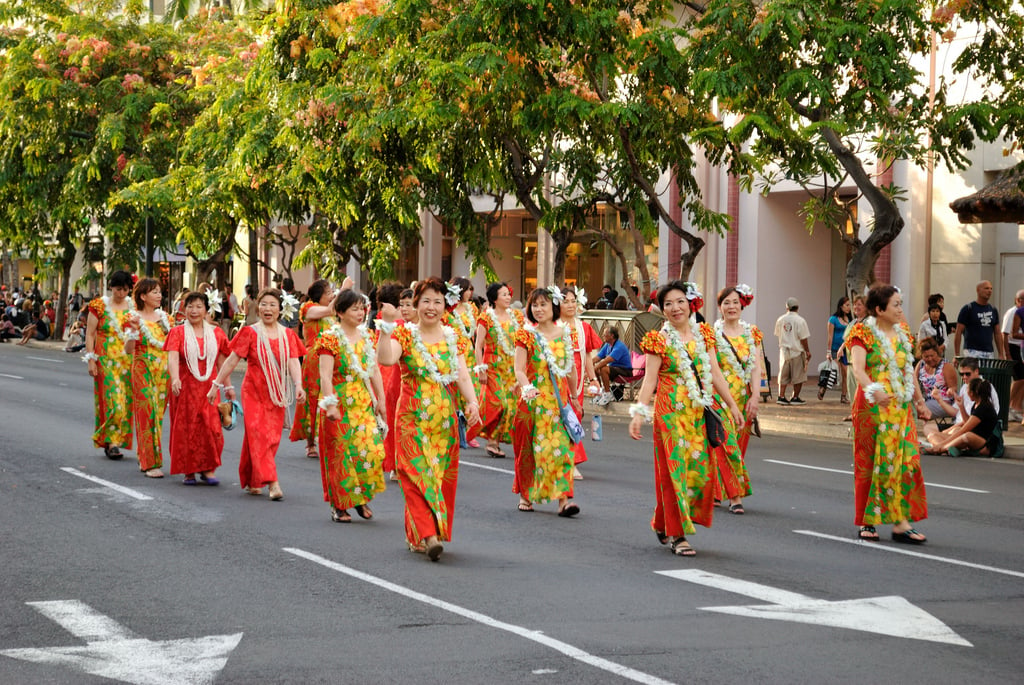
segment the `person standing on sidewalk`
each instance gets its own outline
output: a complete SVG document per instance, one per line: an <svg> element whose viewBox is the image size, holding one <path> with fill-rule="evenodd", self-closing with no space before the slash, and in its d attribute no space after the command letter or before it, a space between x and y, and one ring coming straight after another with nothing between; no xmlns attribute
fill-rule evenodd
<svg viewBox="0 0 1024 685"><path fill-rule="evenodd" d="M802 405L806 403L800 396L801 389L807 378L807 369L811 356L809 344L809 330L806 320L798 314L799 304L797 298L791 297L786 300L787 312L776 321L774 332L780 343L779 395L777 403L783 405ZM793 394L791 398L786 398L786 386L793 384Z"/></svg>
<svg viewBox="0 0 1024 685"><path fill-rule="evenodd" d="M1013 421L1021 421L1024 417L1024 360L1021 353L1024 342L1021 329L1024 318L1024 290L1018 290L1015 296L1014 305L1007 309L1004 315L1001 329L1004 341L1004 347L1008 353L1008 358L1013 361L1012 378L1009 400L1009 413L1008 420Z"/></svg>
<svg viewBox="0 0 1024 685"><path fill-rule="evenodd" d="M976 300L963 306L958 315L954 343L956 357L967 356L983 359L1006 358L999 326L999 311L989 303L993 292L993 287L990 281L980 281L976 287Z"/></svg>

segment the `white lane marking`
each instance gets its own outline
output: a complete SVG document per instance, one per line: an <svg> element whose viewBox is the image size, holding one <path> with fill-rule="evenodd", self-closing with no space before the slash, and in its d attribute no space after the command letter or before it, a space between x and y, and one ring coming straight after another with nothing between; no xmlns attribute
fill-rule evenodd
<svg viewBox="0 0 1024 685"><path fill-rule="evenodd" d="M1010 576L1024 578L1024 572L1020 572L1011 570L927 554L906 549L892 547L887 545L881 545L877 542L868 542L831 535L808 530L794 530L795 533L861 546L872 549L921 558L987 571Z"/></svg>
<svg viewBox="0 0 1024 685"><path fill-rule="evenodd" d="M854 475L853 471L842 470L797 463L779 460L769 459L764 459L766 462L807 469L823 471L848 475ZM990 494L990 491L957 486L926 482L926 487L956 490L961 491L982 494Z"/></svg>
<svg viewBox="0 0 1024 685"><path fill-rule="evenodd" d="M64 360L60 360L48 358L44 358L32 356L27 356L28 359L31 359L45 362L62 364L66 362Z"/></svg>
<svg viewBox="0 0 1024 685"><path fill-rule="evenodd" d="M557 670L553 669L534 669L531 673L535 675L548 674L554 674L558 672Z"/></svg>
<svg viewBox="0 0 1024 685"><path fill-rule="evenodd" d="M78 600L27 602L34 608L66 629L76 637L86 642L86 646L73 646L0 650L4 656L34 663L57 665L109 679L141 685L212 685L225 666L231 653L243 637L243 633L154 641L139 637L126 627Z"/></svg>
<svg viewBox="0 0 1024 685"><path fill-rule="evenodd" d="M438 608L490 627L509 632L555 650L569 657L629 680L647 685L671 685L670 682L657 677L593 655L567 643L549 637L538 631L503 622L472 610L438 599L329 560L312 553L296 548L283 548L283 551L314 562L325 567L406 597Z"/></svg>
<svg viewBox="0 0 1024 685"><path fill-rule="evenodd" d="M933 616L899 596L885 596L835 601L821 600L769 586L696 569L656 571L655 573L769 602L769 605L700 607L701 610L741 616L827 626L855 630L908 639L924 640L969 647L974 646Z"/></svg>
<svg viewBox="0 0 1024 685"><path fill-rule="evenodd" d="M24 380L24 377L13 375L2 373L0 373L0 376L18 380Z"/></svg>
<svg viewBox="0 0 1024 685"><path fill-rule="evenodd" d="M152 500L153 498L138 491L120 485L82 472L76 469L69 467L61 467L61 470L68 473L99 484L139 500Z"/></svg>
<svg viewBox="0 0 1024 685"><path fill-rule="evenodd" d="M463 460L460 459L460 465L472 466L472 467L504 473L512 475L515 475L515 472L510 470L479 464Z"/></svg>

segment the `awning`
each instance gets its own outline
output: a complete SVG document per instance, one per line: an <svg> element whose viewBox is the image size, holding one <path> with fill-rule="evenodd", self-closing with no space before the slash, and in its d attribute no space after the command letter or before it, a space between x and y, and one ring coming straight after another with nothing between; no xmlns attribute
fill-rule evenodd
<svg viewBox="0 0 1024 685"><path fill-rule="evenodd" d="M961 223L995 223L999 222L1024 223L1024 191L1021 187L1024 182L1024 170L1014 169L1003 174L1000 178L971 195L960 198L950 203L950 207L956 212Z"/></svg>

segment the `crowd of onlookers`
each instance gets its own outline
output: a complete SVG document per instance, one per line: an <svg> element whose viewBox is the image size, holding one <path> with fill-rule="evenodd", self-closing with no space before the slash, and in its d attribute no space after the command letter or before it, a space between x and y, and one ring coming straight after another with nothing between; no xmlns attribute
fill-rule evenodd
<svg viewBox="0 0 1024 685"><path fill-rule="evenodd" d="M31 289L0 287L0 344L14 340L23 345L32 340L46 340L52 337L62 339L63 335L55 335L54 327L56 320L56 304L60 295L55 291L48 296L42 294L37 286ZM69 314L68 321L73 324L61 333L70 331L88 300L77 289L69 298L68 307Z"/></svg>

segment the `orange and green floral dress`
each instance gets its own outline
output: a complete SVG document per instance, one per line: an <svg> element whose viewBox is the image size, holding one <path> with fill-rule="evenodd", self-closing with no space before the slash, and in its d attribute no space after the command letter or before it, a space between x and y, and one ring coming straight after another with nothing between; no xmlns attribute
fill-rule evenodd
<svg viewBox="0 0 1024 685"><path fill-rule="evenodd" d="M894 341L879 340L873 316L864 321L855 323L848 330L847 344L851 348L858 346L866 351L866 371L872 383L879 383L893 400L883 406L868 402L864 388L858 387L852 405L854 439L855 523L859 526L897 523L904 520L919 521L927 518L927 500L920 462L916 422L912 407L912 397L907 401L898 397L899 389L906 387L905 380L913 384L913 338L906 323L900 325L902 332ZM894 367L900 378L892 379L893 364L889 364L893 349L895 353ZM904 375L908 367L912 372Z"/></svg>
<svg viewBox="0 0 1024 685"><path fill-rule="evenodd" d="M115 312L107 307L107 298L97 298L90 302L87 309L97 320L94 352L99 358L98 363L99 371L94 381L95 425L93 440L95 447L118 446L131 449L133 440L132 419L130 414L131 394L131 370L132 360L125 350L125 340L120 336L128 323L131 308Z"/></svg>
<svg viewBox="0 0 1024 685"><path fill-rule="evenodd" d="M682 368L692 369L690 359L700 374L710 362L699 355L697 339L683 343L689 359L683 359L677 350L668 344L664 331L649 331L640 342L641 351L661 358L653 414L654 467L656 503L651 525L654 530L674 538L695 533L695 524L711 527L716 487L716 469L705 433L704 408L697 397L691 397ZM701 324L694 335L699 337L708 356L716 354L714 334L709 325Z"/></svg>
<svg viewBox="0 0 1024 685"><path fill-rule="evenodd" d="M372 338L364 336L353 346L350 341L346 347L339 338L345 333L337 328L323 333L309 357L319 360L321 356L331 356L334 361L332 379L333 391L339 400L340 421L327 420L325 412L320 409L319 424L319 450L325 485L325 500L337 509L344 510L369 503L374 497L386 489L382 468L384 456L383 438L377 426L372 399L367 384L358 373L376 371L376 365ZM358 360L353 362L352 352Z"/></svg>
<svg viewBox="0 0 1024 685"><path fill-rule="evenodd" d="M159 319L151 323L140 319L140 339L135 342L131 377L132 393L132 413L135 425L139 465L142 471L163 467L162 442L163 422L167 407L170 378L168 368L168 353L162 350L170 329L170 323L164 312L158 309Z"/></svg>
<svg viewBox="0 0 1024 685"><path fill-rule="evenodd" d="M483 426L479 434L497 442L510 443L518 398L515 388L514 355L516 333L523 325L523 314L517 310L509 310L509 320L498 323L492 309L480 314L478 322L486 331L483 363L488 366L481 410Z"/></svg>
<svg viewBox="0 0 1024 685"><path fill-rule="evenodd" d="M741 322L745 332L738 336L725 336L716 323L715 329L716 337L717 359L723 375L729 386L730 393L744 416L752 393L759 390L750 387L749 378L745 370L750 367L754 355L759 354L763 336L759 328ZM749 423L740 431L729 430L726 443L715 449L721 487L727 498L746 497L752 493L745 457L751 434ZM734 426L730 412L722 411L723 421L728 420L727 427Z"/></svg>
<svg viewBox="0 0 1024 685"><path fill-rule="evenodd" d="M477 363L474 346L476 330L479 315L476 305L470 301L458 305L446 318L445 324L453 328L460 340L460 345L464 340L466 347L465 360L473 385L475 395L479 403L483 401L483 384L478 374L473 371ZM465 400L460 396L459 410L465 411Z"/></svg>
<svg viewBox="0 0 1024 685"><path fill-rule="evenodd" d="M302 361L302 384L306 394L306 402L296 404L294 417L288 439L293 442L305 440L309 437L317 434L317 404L319 400L319 379L318 354L307 354ZM321 335L336 323L335 317L331 316L313 320L306 320L310 308L318 304L307 300L300 308L299 315L302 326L303 342L307 350L313 350Z"/></svg>
<svg viewBox="0 0 1024 685"><path fill-rule="evenodd" d="M573 352L568 331L555 340L538 340L539 333L530 327L519 330L516 335L516 346L525 349L527 356L526 374L539 394L530 402L519 398L514 429L515 474L512 491L531 503L542 503L565 497L573 497L573 470L575 453L567 432L562 424L549 365L542 346L547 345L557 367L568 370L568 375L560 378L556 375L558 390L563 404L574 401L576 375L572 365Z"/></svg>
<svg viewBox="0 0 1024 685"><path fill-rule="evenodd" d="M396 469L405 500L405 526L407 541L411 547L418 547L425 538L435 535L444 542L451 539L459 465L459 452L456 387L454 379L457 375L459 356L466 353L465 342L459 342L454 330L444 325L445 339L428 345L419 338L417 324L406 323L396 327L392 338L401 345L400 365L401 387L397 408L396 425ZM436 368L437 377L432 376L427 368L426 354L430 356Z"/></svg>

